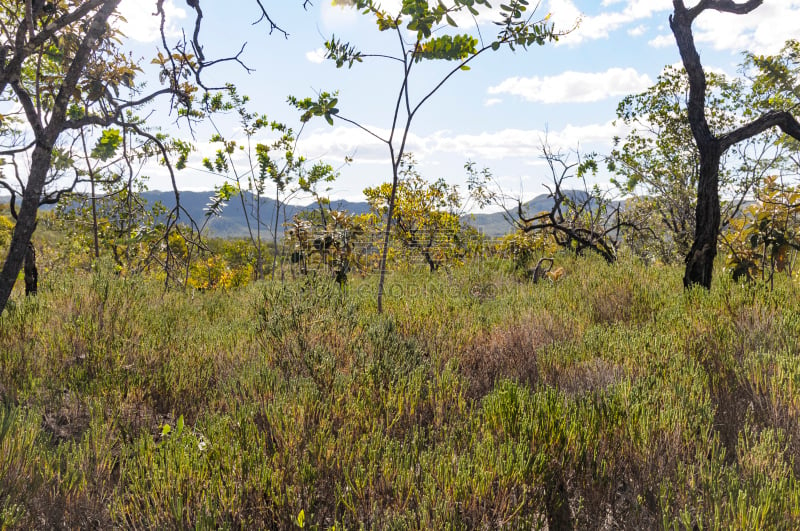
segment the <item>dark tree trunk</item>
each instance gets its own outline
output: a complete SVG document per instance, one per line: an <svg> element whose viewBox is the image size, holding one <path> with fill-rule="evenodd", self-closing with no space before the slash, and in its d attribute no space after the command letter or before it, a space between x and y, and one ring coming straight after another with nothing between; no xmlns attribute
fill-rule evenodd
<svg viewBox="0 0 800 531"><path fill-rule="evenodd" d="M428 250L424 250L423 253L424 258L426 262L429 267L431 273L437 272L439 265L433 258Z"/></svg>
<svg viewBox="0 0 800 531"><path fill-rule="evenodd" d="M36 217L43 186L50 164L51 148L38 145L34 149L28 183L23 194L23 201L17 218L8 253L0 275L0 311L5 308L17 278L27 254L30 241L36 227Z"/></svg>
<svg viewBox="0 0 800 531"><path fill-rule="evenodd" d="M683 281L686 288L696 285L702 286L709 289L711 285L714 260L717 252L717 241L721 220L721 210L718 187L720 156L712 145L701 151L701 165L698 186L698 199L696 209L696 221L694 241L686 258L686 268Z"/></svg>
<svg viewBox="0 0 800 531"><path fill-rule="evenodd" d="M723 153L734 144L752 137L772 127L778 126L786 133L796 138L800 137L800 125L789 112L768 111L754 120L723 135L716 135L711 131L706 116L706 96L707 86L705 73L693 38L692 23L703 11L712 10L743 15L753 11L762 4L763 0L749 0L739 3L723 0L705 0L690 8L686 7L684 0L673 0L674 11L670 18L670 26L675 38L689 81L688 119L700 156L700 173L698 181L698 200L696 210L695 238L686 258L686 268L683 281L686 288L696 284L710 289L712 279L713 265L717 250L717 239L720 226L721 211L718 182L720 161Z"/></svg>
<svg viewBox="0 0 800 531"><path fill-rule="evenodd" d="M24 272L25 292L26 296L32 296L37 294L38 290L38 272L36 264L36 254L34 246L32 242L29 241L24 261Z"/></svg>

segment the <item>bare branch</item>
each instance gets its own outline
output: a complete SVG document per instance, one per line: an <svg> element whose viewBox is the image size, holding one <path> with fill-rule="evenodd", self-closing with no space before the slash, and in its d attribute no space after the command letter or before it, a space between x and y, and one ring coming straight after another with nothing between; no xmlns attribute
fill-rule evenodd
<svg viewBox="0 0 800 531"><path fill-rule="evenodd" d="M800 124L789 112L783 111L770 111L755 120L724 135L719 138L721 150L724 151L735 144L753 137L773 127L779 127L786 134L800 141Z"/></svg>
<svg viewBox="0 0 800 531"><path fill-rule="evenodd" d="M0 180L0 187L5 188L10 194L9 207L12 218L16 220L18 217L16 206L16 202L17 192L10 184L3 180Z"/></svg>
<svg viewBox="0 0 800 531"><path fill-rule="evenodd" d="M288 38L288 33L277 25L270 16L263 5L261 0L256 0L257 3L261 10L261 17L252 24L254 25L258 24L264 21L267 21L269 28L269 32L270 36L275 30L283 34L285 38ZM310 5L310 0L306 0L304 3L304 9L308 3Z"/></svg>
<svg viewBox="0 0 800 531"><path fill-rule="evenodd" d="M25 152L29 150L35 146L35 141L24 146L17 148L12 148L5 150L0 151L0 156L7 156L21 153Z"/></svg>
<svg viewBox="0 0 800 531"><path fill-rule="evenodd" d="M375 138L383 143L389 144L390 140L385 139L380 136L376 133L372 131L368 128L351 119L342 116L338 114L335 117L335 118L351 124L362 130Z"/></svg>
<svg viewBox="0 0 800 531"><path fill-rule="evenodd" d="M737 14L747 14L754 10L762 4L764 0L748 0L743 3L738 3L732 0L702 0L698 5L689 10L692 19L696 18L699 14L706 10L710 9L722 12ZM680 3L683 4L682 0Z"/></svg>

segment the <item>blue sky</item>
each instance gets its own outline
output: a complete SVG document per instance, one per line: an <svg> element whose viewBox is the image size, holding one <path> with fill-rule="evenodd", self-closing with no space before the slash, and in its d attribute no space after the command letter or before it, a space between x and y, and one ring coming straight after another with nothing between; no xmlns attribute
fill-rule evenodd
<svg viewBox="0 0 800 531"><path fill-rule="evenodd" d="M613 124L616 106L623 96L642 91L654 83L663 66L680 61L668 24L672 0L545 0L537 7L540 17L550 14L558 28L578 27L557 43L513 53L506 50L482 55L468 72L459 72L428 102L414 122L409 145L424 176L432 180L442 177L453 183L464 183L464 163L469 160L490 168L506 193L528 197L542 193L549 176L539 156L544 135L555 149L608 152L612 137L626 132ZM318 91L339 91L340 113L380 133L387 130L402 74L396 63L370 58L348 70L322 60L321 47L330 34L355 44L364 53L397 53L396 35L377 32L374 21L354 10L331 5L330 0L318 0L304 12L301 0L263 0L273 19L290 35L268 34L264 25L251 25L258 17L257 3L247 0L203 2L205 53L210 56L233 55L246 42L242 60L255 71L249 74L233 63L214 69L211 82L233 81L252 101L252 109L293 126L299 126L298 113L285 104L287 95L312 96ZM776 53L787 38L800 38L800 0L769 0L748 16L705 13L695 23L696 42L705 66L734 76L744 50L760 53ZM298 150L312 160L322 159L340 167L346 156L353 156L353 163L341 169L341 174L329 195L359 201L362 189L391 179L387 148L355 128L338 120L332 128L322 120L311 122L304 130ZM135 54L151 57L156 47L154 19L138 0L123 0L122 10L129 22L124 29ZM214 152L207 142L210 131L199 129L195 140L198 150L190 160L189 168L178 175L182 189L210 190L221 178L199 171L201 158ZM412 73L414 93L423 94L453 65L432 62ZM170 28L176 36L191 20L178 1L167 0ZM148 168L151 189L166 189L170 186L161 168ZM179 135L188 131L172 129L170 120L158 114L153 120ZM494 31L488 16L479 27L485 37ZM227 136L237 138L236 123L230 122ZM400 1L386 0L383 5L391 11Z"/></svg>

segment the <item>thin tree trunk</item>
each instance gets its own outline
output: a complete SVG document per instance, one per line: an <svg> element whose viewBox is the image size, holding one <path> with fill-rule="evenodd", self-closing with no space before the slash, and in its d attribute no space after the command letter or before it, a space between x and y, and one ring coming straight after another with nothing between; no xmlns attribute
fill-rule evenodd
<svg viewBox="0 0 800 531"><path fill-rule="evenodd" d="M281 202L280 201L280 192L278 189L276 192L276 208L274 225L273 230L273 246L274 252L272 264L271 275L271 280L274 281L275 279L275 273L277 265L278 234L278 229L280 217Z"/></svg>
<svg viewBox="0 0 800 531"><path fill-rule="evenodd" d="M90 169L91 197L92 220L93 228L93 242L95 259L99 259L100 254L99 249L98 220L97 222L96 190L96 187L94 171Z"/></svg>
<svg viewBox="0 0 800 531"><path fill-rule="evenodd" d="M260 190L256 196L256 220L257 242L256 246L257 250L256 279L261 281L263 278L263 254L261 232L261 194Z"/></svg>
<svg viewBox="0 0 800 531"><path fill-rule="evenodd" d="M25 292L26 296L33 296L37 294L38 290L38 272L36 264L36 255L34 246L32 242L28 242L24 263L24 272Z"/></svg>
<svg viewBox="0 0 800 531"><path fill-rule="evenodd" d="M423 256L426 262L429 267L431 274L437 271L439 265L432 257L428 250L423 251Z"/></svg>
<svg viewBox="0 0 800 531"><path fill-rule="evenodd" d="M402 156L402 151L401 154L393 163L393 181L392 188L389 200L386 225L384 236L383 248L379 268L379 278L377 300L377 313L382 313L383 309L383 299L386 267L387 263L389 243L396 199L396 192L399 178L398 174L400 161Z"/></svg>

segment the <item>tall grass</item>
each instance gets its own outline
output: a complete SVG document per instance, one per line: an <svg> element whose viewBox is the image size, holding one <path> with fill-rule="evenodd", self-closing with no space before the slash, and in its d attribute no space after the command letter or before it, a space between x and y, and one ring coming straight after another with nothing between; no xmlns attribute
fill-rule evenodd
<svg viewBox="0 0 800 531"><path fill-rule="evenodd" d="M558 258L567 273L557 284L520 282L503 261L483 261L433 274L411 271L388 277L386 315L374 314L374 279L354 279L344 290L320 277L282 284L257 283L233 291L165 293L159 284L116 277L106 272L53 271L36 299L19 300L0 319L0 528L102 528L521 529L791 529L800 526L800 424L800 365L797 361L800 309L794 285L777 283L773 291L720 279L711 291L681 291L680 271L624 261L613 267L593 258Z"/></svg>

